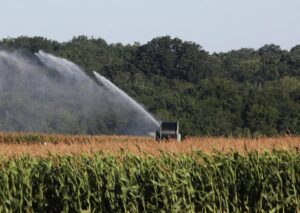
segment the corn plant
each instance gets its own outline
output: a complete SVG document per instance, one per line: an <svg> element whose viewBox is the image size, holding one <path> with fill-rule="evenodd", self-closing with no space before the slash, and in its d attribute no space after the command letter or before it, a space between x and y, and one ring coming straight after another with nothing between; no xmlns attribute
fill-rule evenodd
<svg viewBox="0 0 300 213"><path fill-rule="evenodd" d="M99 153L88 155L82 155L60 156L56 155L44 157L20 156L0 159L0 212L298 212L300 207L300 156L298 152L286 151L275 151L261 154L254 152L249 152L246 156L235 153L224 154L216 152L210 155L199 152L178 155L166 153L162 153L159 157L148 155L140 156L122 153L114 155Z"/></svg>

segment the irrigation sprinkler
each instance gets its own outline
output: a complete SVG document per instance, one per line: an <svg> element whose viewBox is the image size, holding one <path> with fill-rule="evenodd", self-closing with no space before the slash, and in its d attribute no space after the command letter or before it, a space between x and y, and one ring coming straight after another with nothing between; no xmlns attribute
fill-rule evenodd
<svg viewBox="0 0 300 213"><path fill-rule="evenodd" d="M160 124L160 129L156 131L156 140L163 140L176 139L179 143L181 140L181 135L179 132L179 123L178 121L174 122L166 121L162 121Z"/></svg>

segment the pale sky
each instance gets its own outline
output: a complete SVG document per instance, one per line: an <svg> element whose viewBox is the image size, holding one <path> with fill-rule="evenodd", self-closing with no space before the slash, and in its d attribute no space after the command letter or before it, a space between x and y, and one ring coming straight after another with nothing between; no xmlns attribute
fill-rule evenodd
<svg viewBox="0 0 300 213"><path fill-rule="evenodd" d="M70 40L73 36L84 35L103 38L109 43L115 43L120 42L124 44L136 42L145 43L156 37L167 35L178 37L183 40L196 42L209 52L217 52L238 49L243 47L258 48L265 44L276 43L284 49L288 49L300 43L300 0L105 0L0 0L0 38L15 37L23 35L30 36L41 36L62 42Z"/></svg>

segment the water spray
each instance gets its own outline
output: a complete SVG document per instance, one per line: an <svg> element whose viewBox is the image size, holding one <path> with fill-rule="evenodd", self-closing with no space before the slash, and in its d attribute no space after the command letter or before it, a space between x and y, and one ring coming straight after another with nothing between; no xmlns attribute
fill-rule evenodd
<svg viewBox="0 0 300 213"><path fill-rule="evenodd" d="M85 73L79 66L72 62L62 58L40 51L36 54L32 54L26 51L14 51L0 50L0 131L57 133L80 134L116 134L145 135L158 129L159 124L153 116L123 91L99 74L95 74L100 84Z"/></svg>
<svg viewBox="0 0 300 213"><path fill-rule="evenodd" d="M94 71L95 72L93 72L97 80L105 87L110 91L115 94L117 94L123 97L124 98L136 108L139 110L158 127L160 126L159 122L148 112L139 104L132 98L123 91L110 81L108 79Z"/></svg>

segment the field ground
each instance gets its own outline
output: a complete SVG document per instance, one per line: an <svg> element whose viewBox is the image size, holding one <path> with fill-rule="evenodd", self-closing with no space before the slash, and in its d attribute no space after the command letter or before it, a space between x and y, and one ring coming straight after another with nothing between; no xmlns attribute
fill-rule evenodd
<svg viewBox="0 0 300 213"><path fill-rule="evenodd" d="M248 138L238 138L208 137L194 137L188 138L180 143L175 141L156 142L153 138L147 137L117 136L82 136L60 135L48 135L29 133L0 133L0 156L28 155L39 156L44 156L50 154L67 155L84 153L89 154L97 152L102 152L110 154L114 154L122 152L126 153L159 155L162 151L179 154L190 153L194 151L202 151L206 153L210 153L216 151L227 153L232 151L236 151L242 154L255 150L261 153L265 151L280 150L289 150L300 151L300 137L291 137L287 136L283 137L265 138L254 139Z"/></svg>

